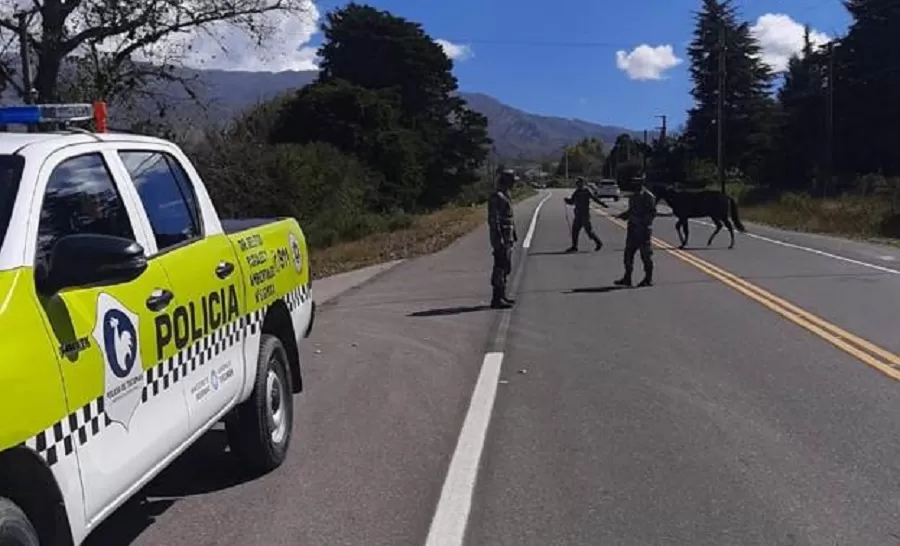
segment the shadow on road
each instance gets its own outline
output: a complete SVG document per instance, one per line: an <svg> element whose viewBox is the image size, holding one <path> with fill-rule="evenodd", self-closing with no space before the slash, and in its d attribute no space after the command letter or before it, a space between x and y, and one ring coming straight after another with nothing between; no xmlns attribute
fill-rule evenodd
<svg viewBox="0 0 900 546"><path fill-rule="evenodd" d="M600 251L596 251L592 249L586 250L580 250L576 252L556 251L534 252L529 253L527 256L543 256L566 255L573 254L571 255L586 254L597 254L613 252L620 252L624 251L624 246L610 247L604 245Z"/></svg>
<svg viewBox="0 0 900 546"><path fill-rule="evenodd" d="M425 317L448 316L482 311L490 309L490 306L486 305L478 305L476 306L462 306L443 308L432 309L411 313L406 316L413 317Z"/></svg>
<svg viewBox="0 0 900 546"><path fill-rule="evenodd" d="M124 545L132 543L164 513L182 498L226 489L249 481L257 477L242 469L230 453L226 451L227 442L224 430L211 430L206 434L140 492L127 502L93 532L85 543L85 546Z"/></svg>
<svg viewBox="0 0 900 546"><path fill-rule="evenodd" d="M568 294L591 293L597 294L600 293L606 293L626 289L626 287L611 285L612 286L576 288L563 293Z"/></svg>
<svg viewBox="0 0 900 546"><path fill-rule="evenodd" d="M579 254L588 253L589 251L580 250L576 252L568 252L564 250L554 251L534 252L530 252L527 256L545 256L560 255Z"/></svg>

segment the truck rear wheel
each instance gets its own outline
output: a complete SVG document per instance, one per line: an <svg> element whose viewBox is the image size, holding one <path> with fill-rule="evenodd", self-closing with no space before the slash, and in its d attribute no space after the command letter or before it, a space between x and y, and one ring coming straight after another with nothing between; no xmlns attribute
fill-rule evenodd
<svg viewBox="0 0 900 546"><path fill-rule="evenodd" d="M236 408L226 420L226 427L230 449L253 471L259 473L267 473L280 466L285 458L290 444L293 422L293 396L291 390L290 366L284 346L278 338L269 334L262 334L255 384L250 398Z"/></svg>
<svg viewBox="0 0 900 546"><path fill-rule="evenodd" d="M0 546L40 546L38 535L25 513L15 504L8 499L0 497Z"/></svg>

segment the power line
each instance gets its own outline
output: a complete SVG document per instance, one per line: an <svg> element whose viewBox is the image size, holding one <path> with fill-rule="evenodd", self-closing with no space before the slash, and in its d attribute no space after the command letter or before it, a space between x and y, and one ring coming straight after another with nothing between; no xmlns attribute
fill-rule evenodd
<svg viewBox="0 0 900 546"><path fill-rule="evenodd" d="M501 45L522 46L549 47L573 47L596 48L615 48L622 49L633 48L634 44L617 43L600 41L550 41L502 39L504 40L492 39L467 39L451 36L444 39L454 43L465 44Z"/></svg>

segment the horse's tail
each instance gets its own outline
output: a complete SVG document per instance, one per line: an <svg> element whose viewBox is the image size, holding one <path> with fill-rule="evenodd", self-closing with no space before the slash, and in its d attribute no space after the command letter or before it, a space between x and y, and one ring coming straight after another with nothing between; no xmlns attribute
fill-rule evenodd
<svg viewBox="0 0 900 546"><path fill-rule="evenodd" d="M746 230L739 217L738 206L734 198L729 197L730 211L730 215L735 227L741 232L745 232Z"/></svg>

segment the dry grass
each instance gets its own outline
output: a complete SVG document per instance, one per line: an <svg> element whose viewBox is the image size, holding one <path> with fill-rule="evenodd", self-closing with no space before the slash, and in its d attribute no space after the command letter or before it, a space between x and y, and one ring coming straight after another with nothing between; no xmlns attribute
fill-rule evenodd
<svg viewBox="0 0 900 546"><path fill-rule="evenodd" d="M394 260L411 258L439 251L484 223L486 219L486 206L482 205L449 207L433 213L414 217L411 226L390 232L373 234L356 241L338 244L327 248L310 251L311 267L314 279L320 278ZM516 197L517 202L533 195L535 191L518 191Z"/></svg>
<svg viewBox="0 0 900 546"><path fill-rule="evenodd" d="M797 231L831 234L863 239L886 238L895 238L899 235L889 199L857 196L848 196L832 199L813 198L800 194L786 194L774 201L752 205L742 205L741 210L742 217L751 221Z"/></svg>

